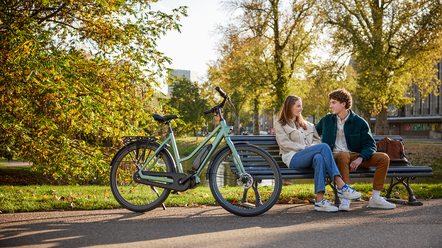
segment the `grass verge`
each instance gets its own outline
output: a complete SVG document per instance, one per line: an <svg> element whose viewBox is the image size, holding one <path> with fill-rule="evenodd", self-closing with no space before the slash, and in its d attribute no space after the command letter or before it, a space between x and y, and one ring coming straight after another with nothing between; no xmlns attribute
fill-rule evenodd
<svg viewBox="0 0 442 248"><path fill-rule="evenodd" d="M442 178L442 143L417 142L405 142L406 149L408 157L410 161L413 166L428 166L433 169L433 173L436 178Z"/></svg>
<svg viewBox="0 0 442 248"><path fill-rule="evenodd" d="M30 186L0 186L0 211L3 213L26 212L52 210L85 210L108 209L121 208L114 198L112 194L109 186L68 186L32 185ZM171 194L164 204L169 207L204 207L210 205L217 205L208 187L198 187L198 188L177 194ZM284 186L278 202L280 204L294 204L305 203L314 198L313 184L300 184ZM442 198L442 184L410 184L416 197L421 199ZM366 184L354 184L353 187L362 193L362 198L368 200L371 195L372 184ZM393 197L406 200L408 195L404 187L397 185L394 190ZM334 196L333 192L330 187L327 187L326 198L333 200ZM385 195L387 187L386 185L382 195Z"/></svg>

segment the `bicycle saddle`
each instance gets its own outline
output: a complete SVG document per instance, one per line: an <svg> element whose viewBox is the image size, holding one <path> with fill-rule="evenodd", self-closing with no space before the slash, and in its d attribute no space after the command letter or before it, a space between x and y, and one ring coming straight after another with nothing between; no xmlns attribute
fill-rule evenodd
<svg viewBox="0 0 442 248"><path fill-rule="evenodd" d="M178 117L178 115L166 115L154 114L153 117L156 121L161 122L169 121L170 120L177 119Z"/></svg>

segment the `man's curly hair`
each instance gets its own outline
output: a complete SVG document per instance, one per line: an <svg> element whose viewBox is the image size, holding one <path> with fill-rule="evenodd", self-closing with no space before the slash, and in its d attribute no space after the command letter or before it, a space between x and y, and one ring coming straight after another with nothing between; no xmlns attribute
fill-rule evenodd
<svg viewBox="0 0 442 248"><path fill-rule="evenodd" d="M346 109L350 109L352 106L352 97L350 93L344 89L337 89L328 94L329 100L331 100L331 99L339 101L341 103L346 103L345 107Z"/></svg>

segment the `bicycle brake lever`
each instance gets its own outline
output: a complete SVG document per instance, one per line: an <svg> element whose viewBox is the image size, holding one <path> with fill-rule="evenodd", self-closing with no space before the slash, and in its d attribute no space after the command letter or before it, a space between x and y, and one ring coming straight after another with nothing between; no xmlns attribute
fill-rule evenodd
<svg viewBox="0 0 442 248"><path fill-rule="evenodd" d="M228 97L228 100L232 107L235 108L235 107L231 100L230 101L230 97Z"/></svg>

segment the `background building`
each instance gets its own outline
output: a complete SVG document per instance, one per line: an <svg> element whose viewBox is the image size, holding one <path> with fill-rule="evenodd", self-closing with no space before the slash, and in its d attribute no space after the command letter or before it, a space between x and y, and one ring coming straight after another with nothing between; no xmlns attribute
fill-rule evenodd
<svg viewBox="0 0 442 248"><path fill-rule="evenodd" d="M175 77L180 78L184 77L188 79L189 81L193 82L197 82L198 80L198 73L193 71L187 70L177 69L173 71L169 74ZM169 95L172 93L173 89L172 85L169 84L167 94Z"/></svg>
<svg viewBox="0 0 442 248"><path fill-rule="evenodd" d="M399 135L403 137L415 137L435 139L442 139L441 133L442 119L442 101L440 93L442 92L442 83L439 87L438 92L427 95L423 103L422 100L423 96L421 95L417 86L411 88L408 93L415 98L413 105L410 104L400 108L390 108L391 115L387 117L390 135ZM442 60L435 66L438 70L437 75L438 79L442 82ZM374 128L375 118L371 117L371 127L373 132Z"/></svg>

